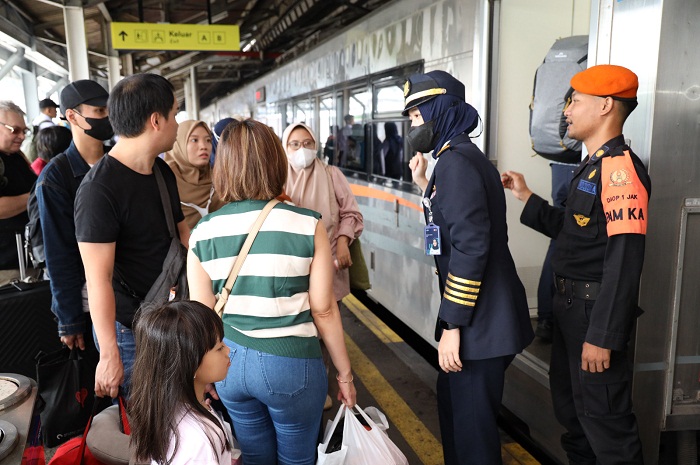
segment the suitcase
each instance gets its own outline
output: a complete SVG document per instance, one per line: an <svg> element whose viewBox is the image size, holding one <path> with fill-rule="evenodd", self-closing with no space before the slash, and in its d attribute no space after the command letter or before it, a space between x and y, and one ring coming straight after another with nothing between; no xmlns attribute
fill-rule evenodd
<svg viewBox="0 0 700 465"><path fill-rule="evenodd" d="M51 293L49 281L27 282L21 280L0 288L0 373L11 373L20 374L30 378L36 380L36 355L42 351L48 353L59 350L62 346L58 334L57 323L51 309ZM21 235L17 233L18 249L20 256L20 270L23 275L26 257L21 253L23 249Z"/></svg>

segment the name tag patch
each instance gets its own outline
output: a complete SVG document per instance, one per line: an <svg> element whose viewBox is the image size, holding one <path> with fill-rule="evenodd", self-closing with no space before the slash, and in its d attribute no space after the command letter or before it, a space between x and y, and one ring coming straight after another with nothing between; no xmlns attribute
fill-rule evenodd
<svg viewBox="0 0 700 465"><path fill-rule="evenodd" d="M580 180L577 189L592 195L596 195L596 183L591 182L584 180Z"/></svg>

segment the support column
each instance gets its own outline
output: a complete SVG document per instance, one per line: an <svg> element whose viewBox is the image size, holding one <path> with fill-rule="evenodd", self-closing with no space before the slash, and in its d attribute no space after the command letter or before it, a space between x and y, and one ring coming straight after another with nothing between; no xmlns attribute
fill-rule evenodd
<svg viewBox="0 0 700 465"><path fill-rule="evenodd" d="M192 102L191 106L192 110L192 119L198 120L199 118L200 107L199 102L199 96L198 91L197 80L196 67L194 66L190 68L190 77L189 82L191 87L190 94Z"/></svg>
<svg viewBox="0 0 700 465"><path fill-rule="evenodd" d="M18 48L16 52L8 58L6 62L0 69L0 80L8 74L12 70L14 66L20 63L24 57L25 52L25 48Z"/></svg>
<svg viewBox="0 0 700 465"><path fill-rule="evenodd" d="M36 66L34 63L30 63L31 72L24 72L20 73L22 78L26 108L27 120L27 124L31 125L31 123L39 113L39 107L38 88L36 78Z"/></svg>
<svg viewBox="0 0 700 465"><path fill-rule="evenodd" d="M63 7L68 61L69 78L71 82L80 79L89 79L89 64L88 60L84 13L82 5L80 1L70 1Z"/></svg>
<svg viewBox="0 0 700 465"><path fill-rule="evenodd" d="M133 57L131 53L129 53L122 55L122 61L123 75L125 76L129 76L133 74L134 74L133 63Z"/></svg>
<svg viewBox="0 0 700 465"><path fill-rule="evenodd" d="M195 119L193 110L192 105L193 105L192 98L190 79L186 78L184 81L184 86L183 91L184 89L185 110L189 119Z"/></svg>
<svg viewBox="0 0 700 465"><path fill-rule="evenodd" d="M116 52L112 52L114 55L107 57L108 73L108 83L109 91L111 91L114 87L122 78L120 74L120 60L118 55Z"/></svg>
<svg viewBox="0 0 700 465"><path fill-rule="evenodd" d="M57 92L64 87L69 83L66 78L60 78L55 84L47 93L46 97L48 97L54 93L55 92Z"/></svg>

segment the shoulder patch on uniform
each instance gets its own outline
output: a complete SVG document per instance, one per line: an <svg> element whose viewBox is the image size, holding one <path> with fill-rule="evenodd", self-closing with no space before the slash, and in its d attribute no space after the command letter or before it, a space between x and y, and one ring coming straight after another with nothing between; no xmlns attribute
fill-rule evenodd
<svg viewBox="0 0 700 465"><path fill-rule="evenodd" d="M601 178L601 199L606 218L607 236L630 233L637 234L646 234L647 226L648 200L648 193L639 178L629 152L625 151L624 156L603 158Z"/></svg>

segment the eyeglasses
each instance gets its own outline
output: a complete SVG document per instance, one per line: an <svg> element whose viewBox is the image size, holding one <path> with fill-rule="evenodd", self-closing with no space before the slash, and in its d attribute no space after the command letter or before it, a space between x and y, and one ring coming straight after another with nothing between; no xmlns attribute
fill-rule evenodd
<svg viewBox="0 0 700 465"><path fill-rule="evenodd" d="M296 150L303 146L304 148L311 149L315 149L315 141L310 139L308 139L301 142L299 141L289 141L287 146L293 149Z"/></svg>
<svg viewBox="0 0 700 465"><path fill-rule="evenodd" d="M33 131L29 128L25 127L24 128L11 126L5 123L0 122L0 125L4 126L6 128L11 131L12 134L17 135L21 134L22 132L25 136L29 136L32 132Z"/></svg>

